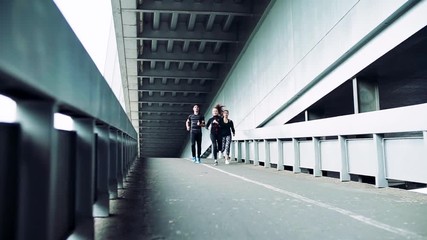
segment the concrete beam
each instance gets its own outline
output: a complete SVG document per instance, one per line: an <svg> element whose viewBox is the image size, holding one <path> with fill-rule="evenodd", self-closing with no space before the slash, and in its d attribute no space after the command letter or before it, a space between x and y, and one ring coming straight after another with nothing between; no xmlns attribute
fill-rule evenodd
<svg viewBox="0 0 427 240"><path fill-rule="evenodd" d="M138 86L138 90L141 91L164 91L185 92L192 92L207 93L211 91L211 85L209 84L202 85L198 84L194 84L190 85L185 83L177 84L174 83L170 81L165 84L163 84L159 81L153 81L155 82L151 85L148 78L144 78L139 82L143 83Z"/></svg>
<svg viewBox="0 0 427 240"><path fill-rule="evenodd" d="M212 49L203 47L203 51L198 51L201 49L193 48L189 47L188 51L184 51L179 46L175 46L173 51L169 53L165 47L158 47L157 51L153 51L149 48L144 48L144 51L141 56L138 57L137 60L150 61L173 61L178 62L182 61L187 62L195 62L210 63L208 62L217 63L229 63L226 54L215 54ZM203 46L206 46L206 43L204 42Z"/></svg>
<svg viewBox="0 0 427 240"><path fill-rule="evenodd" d="M141 12L145 13L156 12L168 13L193 14L208 14L227 15L248 16L252 16L251 8L251 4L243 4L238 2L232 1L224 1L220 3L212 1L204 1L203 4L195 4L191 1L182 1L166 0L162 1L148 0L144 0L143 4L136 9L121 9L125 12Z"/></svg>
<svg viewBox="0 0 427 240"><path fill-rule="evenodd" d="M224 42L239 43L238 38L236 33L232 32L228 32L222 31L222 27L218 24L214 24L211 31L207 31L202 23L196 23L193 30L187 28L187 25L184 23L178 23L175 31L171 31L167 22L161 22L159 29L154 29L151 23L144 24L144 31L137 37L123 37L126 39L149 40L166 40L189 41L203 41L220 42Z"/></svg>
<svg viewBox="0 0 427 240"><path fill-rule="evenodd" d="M191 104L203 102L205 101L203 93L202 96L188 95L190 96L183 96L182 94L176 95L174 98L171 93L167 93L163 96L160 95L160 93L154 92L152 96L149 96L149 94L145 92L139 92L139 102L146 103L152 102L153 103L178 103Z"/></svg>
<svg viewBox="0 0 427 240"><path fill-rule="evenodd" d="M198 79L215 80L219 77L217 71L208 71L205 69L199 69L196 71L194 71L190 68L188 68L184 66L183 70L179 70L176 66L172 65L171 64L170 69L166 70L158 66L161 64L156 64L157 67L153 69L144 68L143 71L139 72L138 75L140 77L157 77L162 78L160 77L169 78L177 78Z"/></svg>

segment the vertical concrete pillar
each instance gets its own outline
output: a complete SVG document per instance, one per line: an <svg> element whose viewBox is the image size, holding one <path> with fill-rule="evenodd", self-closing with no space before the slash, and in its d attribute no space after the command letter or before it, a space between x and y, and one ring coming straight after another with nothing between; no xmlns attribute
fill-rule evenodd
<svg viewBox="0 0 427 240"><path fill-rule="evenodd" d="M426 151L424 151L427 156L427 131L423 131L423 135L424 149Z"/></svg>
<svg viewBox="0 0 427 240"><path fill-rule="evenodd" d="M347 150L346 141L344 136L338 136L338 138L340 149L341 162L340 179L342 181L350 181L349 167Z"/></svg>
<svg viewBox="0 0 427 240"><path fill-rule="evenodd" d="M16 226L18 210L18 182L19 158L20 134L20 128L18 124L4 123L0 123L0 197L0 239L16 239L16 233L17 231Z"/></svg>
<svg viewBox="0 0 427 240"><path fill-rule="evenodd" d="M253 141L254 145L254 160L253 165L258 166L259 164L259 143L258 141L254 139Z"/></svg>
<svg viewBox="0 0 427 240"><path fill-rule="evenodd" d="M98 135L97 141L96 158L96 175L95 198L95 202L93 208L93 217L105 217L109 216L109 184L108 179L109 173L110 151L109 147L110 143L109 134L109 126L97 126L96 131Z"/></svg>
<svg viewBox="0 0 427 240"><path fill-rule="evenodd" d="M283 170L284 170L284 158L283 145L283 141L279 139L275 139L278 141L276 141L278 150L278 158L277 169L278 171Z"/></svg>
<svg viewBox="0 0 427 240"><path fill-rule="evenodd" d="M236 145L237 141L231 141L230 151L231 151L230 153L231 157L230 155L231 160L233 160L234 161L236 156L236 152L235 154L237 147L236 149Z"/></svg>
<svg viewBox="0 0 427 240"><path fill-rule="evenodd" d="M317 137L313 137L312 142L313 142L314 152L314 165L313 174L315 177L319 177L322 176L321 165L320 147L320 139Z"/></svg>
<svg viewBox="0 0 427 240"><path fill-rule="evenodd" d="M244 142L245 146L245 164L249 164L250 162L249 157L250 159L249 152L249 140L245 140Z"/></svg>
<svg viewBox="0 0 427 240"><path fill-rule="evenodd" d="M378 82L374 80L361 79L353 78L353 88L354 110L355 113L360 113L378 110L380 109L379 103L379 99Z"/></svg>
<svg viewBox="0 0 427 240"><path fill-rule="evenodd" d="M296 138L292 138L294 154L294 161L293 172L295 173L299 173L301 172L300 163L300 149L298 140Z"/></svg>
<svg viewBox="0 0 427 240"><path fill-rule="evenodd" d="M124 181L123 158L124 158L123 155L123 133L120 131L118 131L117 134L117 145L118 143L117 152L117 157L118 155L117 162L117 174L118 188L122 189L124 188L124 184L123 179Z"/></svg>
<svg viewBox="0 0 427 240"><path fill-rule="evenodd" d="M236 141L237 147L237 162L241 162L242 160L242 150L241 143L240 141Z"/></svg>
<svg viewBox="0 0 427 240"><path fill-rule="evenodd" d="M76 207L75 222L76 226L75 230L69 239L94 239L94 230L93 209L94 195L95 147L94 149L95 144L94 129L95 123L94 119L88 118L74 118L75 129L77 134L76 153Z"/></svg>
<svg viewBox="0 0 427 240"><path fill-rule="evenodd" d="M265 156L265 162L264 166L265 168L269 168L271 167L270 164L271 162L270 155L271 157L270 152L270 142L268 140L264 139Z"/></svg>
<svg viewBox="0 0 427 240"><path fill-rule="evenodd" d="M388 182L386 178L385 167L384 149L383 144L383 137L379 134L373 134L373 140L375 145L375 149L377 162L377 172L375 178L375 186L379 188L382 187L388 187Z"/></svg>
<svg viewBox="0 0 427 240"><path fill-rule="evenodd" d="M54 173L57 160L57 131L54 130L54 114L56 111L56 106L54 102L30 101L20 101L17 105L17 118L22 130L21 135L19 163L18 202L18 220L17 239L44 239L48 240L52 239L53 230L54 226L52 221L55 207L55 203L52 200L56 193L52 191L53 184L52 177Z"/></svg>
<svg viewBox="0 0 427 240"><path fill-rule="evenodd" d="M110 144L109 151L110 149L109 174L108 178L109 194L109 198L112 199L117 199L118 197L118 193L117 168L118 156L117 152L118 147L117 140L117 130L110 128L109 132Z"/></svg>

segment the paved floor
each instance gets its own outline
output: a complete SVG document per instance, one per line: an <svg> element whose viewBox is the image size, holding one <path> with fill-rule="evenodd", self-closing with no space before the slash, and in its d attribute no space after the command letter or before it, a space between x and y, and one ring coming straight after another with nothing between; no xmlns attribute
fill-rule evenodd
<svg viewBox="0 0 427 240"><path fill-rule="evenodd" d="M107 218L99 218L95 219L96 239L257 239L427 239L427 195L393 188L378 189L371 185L353 182L341 183L338 179L323 177L316 178L308 174L294 174L288 171L278 171L274 169L236 163L214 167L211 160L206 160L201 164L195 164L187 159L166 159L156 158L137 161L131 170L125 185L125 189L119 191L120 199L111 201L111 216Z"/></svg>

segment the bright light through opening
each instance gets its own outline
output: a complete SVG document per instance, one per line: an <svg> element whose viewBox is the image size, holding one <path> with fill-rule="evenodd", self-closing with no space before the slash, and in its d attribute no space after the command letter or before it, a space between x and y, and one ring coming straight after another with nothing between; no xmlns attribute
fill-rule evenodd
<svg viewBox="0 0 427 240"><path fill-rule="evenodd" d="M3 95L0 95L0 122L4 122L11 123L16 122L16 108L17 110L16 102L10 98Z"/></svg>
<svg viewBox="0 0 427 240"><path fill-rule="evenodd" d="M63 114L57 113L55 113L54 116L54 125L55 129L70 131L73 131L74 129L74 124L73 119L69 116Z"/></svg>

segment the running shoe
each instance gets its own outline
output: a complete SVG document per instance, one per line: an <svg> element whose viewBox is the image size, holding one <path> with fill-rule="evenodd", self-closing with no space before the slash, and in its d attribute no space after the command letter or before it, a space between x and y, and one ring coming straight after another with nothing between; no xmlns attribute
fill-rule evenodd
<svg viewBox="0 0 427 240"><path fill-rule="evenodd" d="M197 157L196 159L196 163L199 164L201 163L200 157Z"/></svg>
<svg viewBox="0 0 427 240"><path fill-rule="evenodd" d="M215 160L215 161L214 165L217 166L218 164L218 160Z"/></svg>
<svg viewBox="0 0 427 240"><path fill-rule="evenodd" d="M231 163L227 160L229 159L226 159L225 161L225 165L226 163L227 165Z"/></svg>
<svg viewBox="0 0 427 240"><path fill-rule="evenodd" d="M196 157L192 157L193 164L194 163L196 162Z"/></svg>

